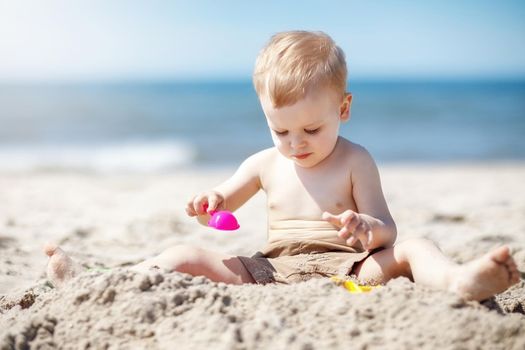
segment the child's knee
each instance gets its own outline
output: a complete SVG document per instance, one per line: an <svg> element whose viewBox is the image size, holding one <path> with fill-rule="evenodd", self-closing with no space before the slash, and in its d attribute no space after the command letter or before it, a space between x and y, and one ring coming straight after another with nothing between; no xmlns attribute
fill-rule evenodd
<svg viewBox="0 0 525 350"><path fill-rule="evenodd" d="M170 269L176 270L180 270L186 267L191 266L197 265L201 263L205 255L202 249L193 246L180 244L173 246L163 251L158 257L158 258L162 260L169 261Z"/></svg>
<svg viewBox="0 0 525 350"><path fill-rule="evenodd" d="M427 238L418 237L416 238L410 238L406 240L400 242L396 244L396 248L402 251L402 255L406 257L411 253L424 251L426 249L430 248L434 249L438 248L435 242Z"/></svg>
<svg viewBox="0 0 525 350"><path fill-rule="evenodd" d="M189 255L192 254L194 249L196 249L196 248L190 245L181 244L177 244L177 245L172 246L164 250L160 255L165 256L181 256L187 254Z"/></svg>

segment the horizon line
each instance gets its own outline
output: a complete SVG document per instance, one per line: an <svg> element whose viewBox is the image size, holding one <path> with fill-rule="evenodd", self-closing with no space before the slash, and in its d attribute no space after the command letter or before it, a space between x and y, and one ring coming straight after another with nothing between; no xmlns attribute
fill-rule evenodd
<svg viewBox="0 0 525 350"><path fill-rule="evenodd" d="M247 83L252 84L252 77L195 77L193 78L116 78L94 79L24 79L0 80L0 86L31 86L46 85L50 86L65 85L142 85L152 85L189 84L187 85L198 84L212 83L221 84L236 84ZM362 83L451 83L485 82L488 83L492 82L496 83L501 82L525 83L525 75L521 76L473 76L453 77L445 76L441 77L431 76L407 77L361 77L351 78L347 80L347 84Z"/></svg>

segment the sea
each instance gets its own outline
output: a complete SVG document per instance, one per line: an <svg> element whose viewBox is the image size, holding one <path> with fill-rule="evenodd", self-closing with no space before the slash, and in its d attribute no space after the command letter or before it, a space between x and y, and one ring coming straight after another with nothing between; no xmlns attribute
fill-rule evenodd
<svg viewBox="0 0 525 350"><path fill-rule="evenodd" d="M252 153L273 146L260 104L249 79L236 81L71 83L65 84L0 84L0 171L73 170L99 172L171 172L184 167L235 166ZM349 81L348 89L354 95L351 120L341 126L341 135L367 148L378 163L495 162L525 160L525 81L363 81Z"/></svg>

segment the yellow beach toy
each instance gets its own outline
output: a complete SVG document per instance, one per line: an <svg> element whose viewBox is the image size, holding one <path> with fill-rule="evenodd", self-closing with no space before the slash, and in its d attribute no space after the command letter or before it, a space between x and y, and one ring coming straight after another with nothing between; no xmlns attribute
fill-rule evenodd
<svg viewBox="0 0 525 350"><path fill-rule="evenodd" d="M339 276L332 276L330 279L338 285L341 285L351 293L364 293L372 291L374 289L382 287L379 285L376 286L360 285L353 281L344 278Z"/></svg>

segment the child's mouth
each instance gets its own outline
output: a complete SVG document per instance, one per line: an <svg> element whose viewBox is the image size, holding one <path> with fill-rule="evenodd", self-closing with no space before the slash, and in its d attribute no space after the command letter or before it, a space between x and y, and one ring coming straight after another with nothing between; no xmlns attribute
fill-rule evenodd
<svg viewBox="0 0 525 350"><path fill-rule="evenodd" d="M300 159L304 159L310 156L313 153L306 153L302 154L294 155L293 158Z"/></svg>

